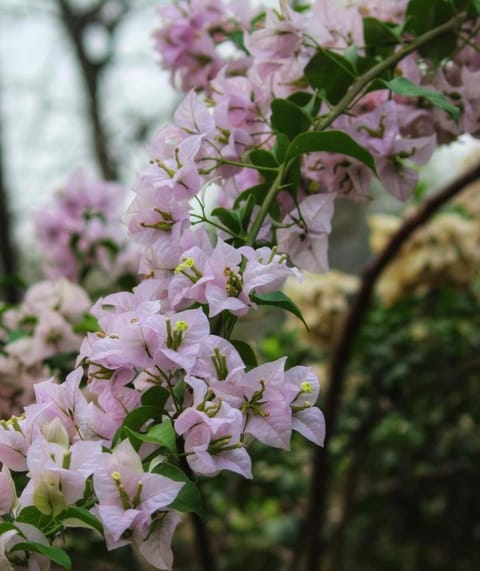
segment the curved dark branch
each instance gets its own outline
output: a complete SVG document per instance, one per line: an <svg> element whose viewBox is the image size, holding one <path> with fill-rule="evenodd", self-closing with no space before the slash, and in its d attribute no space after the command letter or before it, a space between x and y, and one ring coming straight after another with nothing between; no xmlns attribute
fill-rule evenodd
<svg viewBox="0 0 480 571"><path fill-rule="evenodd" d="M15 304L19 299L19 292L13 280L17 270L16 258L12 235L12 229L9 208L8 194L3 166L2 126L1 115L0 118L0 275L4 280L2 291L4 300L8 303Z"/></svg>
<svg viewBox="0 0 480 571"><path fill-rule="evenodd" d="M189 515L194 534L198 568L201 571L216 571L217 567L215 557L211 543L211 537L206 523L196 512L191 512ZM180 463L181 467L186 474L190 479L194 479L193 473L185 458L186 457L180 457Z"/></svg>
<svg viewBox="0 0 480 571"><path fill-rule="evenodd" d="M363 274L359 291L351 307L344 324L342 333L335 349L330 370L330 377L324 409L325 416L327 420L327 436L334 434L344 383L345 375L352 352L353 344L368 310L374 290L379 278L414 232L430 220L437 211L466 187L480 179L480 165L476 165L426 201L411 217L407 218L385 248L367 267ZM303 537L306 550L306 571L318 571L324 550L326 514L326 501L332 472L328 457L328 437L325 447L316 449L308 511L303 530Z"/></svg>
<svg viewBox="0 0 480 571"><path fill-rule="evenodd" d="M100 103L98 98L100 80L102 72L109 60L108 56L104 61L99 63L91 60L88 56L84 44L85 30L98 15L97 10L81 15L76 14L70 6L67 0L57 0L63 26L73 46L86 87L88 111L91 122L93 145L99 166L105 179L118 179L118 170L114 158L110 153L107 133L101 117Z"/></svg>

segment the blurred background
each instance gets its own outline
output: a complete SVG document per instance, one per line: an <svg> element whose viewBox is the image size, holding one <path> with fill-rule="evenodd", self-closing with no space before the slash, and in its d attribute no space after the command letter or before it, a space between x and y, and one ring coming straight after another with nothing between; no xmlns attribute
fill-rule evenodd
<svg viewBox="0 0 480 571"><path fill-rule="evenodd" d="M330 444L335 470L329 502L325 566L330 571L451 571L475 571L480 568L480 279L480 185L467 190L411 239L378 283L376 297L357 338L341 406L338 428ZM178 98L153 49L150 35L157 22L155 10L160 0L0 0L0 241L3 299L14 301L42 272L32 225L32 213L47 211L54 195L75 167L83 166L96 175L132 186L138 170L147 161L146 145L153 132L169 118ZM331 244L331 272L319 277L307 277L304 287L289 290L311 328L308 334L300 322L288 321L279 336L280 315L262 313L243 325L243 338L254 342L258 354L269 361L289 354L289 365L313 364L326 386L330 356L359 283L361 270L423 199L480 157L479 144L467 138L437 152L409 204L401 205L374 187L371 203L341 203L337 209ZM223 571L294 570L295 553L303 549L295 534L308 498L313 448L299 437L288 454L256 446L253 451L255 479L250 483L230 473L202 483L209 529ZM74 569L137 569L140 565L126 552L108 556L91 536L78 533L71 538ZM196 569L188 519L176 538L176 570Z"/></svg>

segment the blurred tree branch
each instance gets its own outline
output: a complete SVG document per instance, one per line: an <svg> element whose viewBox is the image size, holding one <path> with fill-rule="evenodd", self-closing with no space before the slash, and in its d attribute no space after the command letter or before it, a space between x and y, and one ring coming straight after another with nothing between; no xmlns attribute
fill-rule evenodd
<svg viewBox="0 0 480 571"><path fill-rule="evenodd" d="M0 107L0 260L1 276L4 280L3 287L0 287L3 291L4 300L8 303L16 303L19 297L19 293L13 279L17 271L16 256L12 236L12 230L9 205L9 201L4 168L3 154L2 127L1 104Z"/></svg>
<svg viewBox="0 0 480 571"><path fill-rule="evenodd" d="M343 330L335 349L331 364L329 381L324 408L327 425L327 439L324 448L318 448L315 453L311 489L307 508L308 512L301 530L301 536L304 549L303 553L306 571L318 571L325 551L325 535L327 499L332 472L328 449L329 438L335 433L337 419L344 387L345 376L352 353L353 345L370 305L372 296L379 278L414 232L430 220L438 210L470 184L480 179L480 165L476 165L429 199L411 216L407 218L382 252L374 258L364 271L359 291L351 307L344 324Z"/></svg>
<svg viewBox="0 0 480 571"><path fill-rule="evenodd" d="M77 12L67 0L56 0L63 26L74 49L85 84L87 97L88 111L91 122L93 145L97 159L103 175L107 179L118 179L118 169L115 158L111 152L107 133L101 112L99 96L99 90L103 72L111 61L112 55L111 45L116 30L128 12L130 3L126 0L117 0L116 4L117 8L112 17L106 9L107 1L102 0L87 11ZM88 28L93 25L100 25L108 35L109 49L101 60L93 60L86 49L86 36Z"/></svg>

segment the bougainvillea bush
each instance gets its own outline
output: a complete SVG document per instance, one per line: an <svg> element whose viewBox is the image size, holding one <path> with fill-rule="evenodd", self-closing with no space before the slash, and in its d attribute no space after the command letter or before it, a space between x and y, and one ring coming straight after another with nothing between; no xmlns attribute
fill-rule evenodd
<svg viewBox="0 0 480 571"><path fill-rule="evenodd" d="M292 8L284 0L274 9L261 11L231 2L195 0L175 2L158 10L162 21L153 38L173 82L186 92L170 124L160 128L149 145L149 160L134 186L135 197L123 217L131 241L139 246L139 284L132 290L102 295L90 310L97 322L82 340L73 370L58 381L50 378L34 385L35 402L0 425L1 558L4 568L49 569L51 562L68 569L73 566L63 546L68 527L89 526L103 536L108 550L129 546L155 569L173 568L171 541L183 512L191 512L205 568L214 568L201 516L200 481L228 470L250 480L255 472L249 451L256 442L288 452L293 431L322 447L326 422L317 404L320 381L308 366L286 367L287 355L260 364L252 347L238 336L239 324L260 306L280 309L303 319L298 307L280 290L287 278L302 281L302 270L322 272L328 269L328 240L336 199L366 200L373 176L398 200L406 200L417 184L419 167L428 161L438 143L448 143L463 133L478 134L480 113L476 86L480 73L480 61L476 47L480 6L476 0L363 2L343 8L325 0ZM95 260L108 273L117 232L111 233L109 213L115 206L110 185L104 203L96 204L97 191L68 196L59 219L45 220L43 238L52 241L49 269L68 265L70 278L78 280ZM82 222L72 229L62 223L79 206ZM39 353L36 335L27 342Z"/></svg>

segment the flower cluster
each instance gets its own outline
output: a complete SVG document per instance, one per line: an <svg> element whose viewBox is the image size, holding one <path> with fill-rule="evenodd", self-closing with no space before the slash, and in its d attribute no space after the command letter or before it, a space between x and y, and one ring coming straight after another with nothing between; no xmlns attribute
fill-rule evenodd
<svg viewBox="0 0 480 571"><path fill-rule="evenodd" d="M390 53L388 46L395 44L394 24L401 22L405 15L406 2L366 0L344 8L323 0L315 0L311 10L299 13L282 1L280 10L268 10L248 21L238 19L234 28L244 29L243 44L250 59L248 67L234 65L214 56L215 38L228 36L227 30L232 26L232 16L226 25L227 4L216 2L214 8L209 0L192 0L179 3L160 12L163 19L161 28L156 32L157 46L167 67L177 71L180 58L186 78L202 73L203 81L183 82L185 89L204 89L215 111L230 93L225 84L236 85L235 93L257 102L257 126L267 133L275 122L268 107L274 97L287 97L302 108L297 120L308 121L308 113L321 118L328 113L328 105L337 102L343 92L338 83L348 84L349 76L356 77L362 67L370 65L373 55ZM408 199L418 180L418 166L428 162L438 142L448 142L465 132L475 134L479 130L474 85L480 59L473 46L475 24L469 24L463 33L469 38L447 66L437 69L436 62L417 53L401 61L395 71L396 81L379 83L376 90L359 98L347 116L342 114L328 128L348 133L374 156L378 175L386 190L402 201ZM333 153L317 152L303 158L299 196L321 193L358 199L367 198L372 175L368 168L356 159ZM388 22L383 31L388 37L377 38L365 22L374 20L373 16ZM200 52L209 62L192 60L195 43L209 46L206 53ZM439 108L428 103L433 88L444 96L444 104ZM337 82L327 83L336 65L347 69ZM230 99L230 107L238 117L246 112ZM315 95L321 89L326 89L326 98ZM412 82L424 89L411 91ZM388 47L376 46L377 41L386 43ZM337 54L350 53L349 59ZM295 222L291 215L287 223ZM267 109L261 102L268 101ZM244 61L245 53L238 60Z"/></svg>
<svg viewBox="0 0 480 571"><path fill-rule="evenodd" d="M66 360L65 366L71 367L82 343L86 315L91 307L90 299L81 287L63 278L57 280L39 282L28 289L21 304L13 308L6 307L0 317L0 417L7 418L12 414L18 414L23 406L30 404L33 398L33 383L58 373L59 357Z"/></svg>
<svg viewBox="0 0 480 571"><path fill-rule="evenodd" d="M122 275L135 274L137 270L136 252L126 241L126 236L119 223L122 207L126 194L126 189L117 183L107 182L92 178L84 171L80 169L72 173L65 185L57 194L53 205L38 212L35 216L35 228L44 259L44 274L51 279L63 277L82 284L91 270L100 270L112 285Z"/></svg>
<svg viewBox="0 0 480 571"><path fill-rule="evenodd" d="M84 337L74 371L60 384L53 379L34 385L35 400L22 415L0 423L0 461L12 472L27 472L28 484L19 495L6 493L4 512L10 533L2 545L7 565L49 568L34 558L52 553L50 544L74 516L104 533L108 550L129 544L156 569L172 568L171 538L179 519L176 509L196 512L193 476L214 476L225 469L251 479L252 469L248 446L255 439L275 448L289 449L292 430L322 446L326 424L317 403L320 381L307 366L286 368L286 357L261 365L249 344L236 338L236 323L259 305L278 307L298 315L298 308L280 291L287 278L299 279L301 269L319 272L328 269L327 246L336 197L365 197L374 172L393 195L405 200L417 182L417 165L427 162L436 143L435 133L421 129L435 113L434 104L454 117L460 113L445 97L418 86L430 65L428 52L403 47L415 38L421 49L444 28L422 35L410 1L405 19L405 2L381 3L381 13L392 22L382 22L368 15L378 8L378 1L341 9L327 0L317 0L310 11L294 11L286 2L249 22L235 15L231 6L209 0L181 0L161 11L164 23L154 36L167 64L187 91L170 124L160 129L149 146L150 161L134 185L135 197L124 216L131 239L139 245L141 283L131 291L114 292L98 299L91 310L99 326ZM82 173L74 175L58 208L41 227L42 240L51 253L54 268L64 267L77 280L95 264L112 273L118 260L105 254L122 242L111 223L119 202L117 186L90 182ZM47 517L33 519L40 529L36 539L20 523L31 513ZM241 48L228 60L221 54L228 41ZM452 20L468 27L475 17L463 12ZM9 475L6 471L0 485L11 491ZM406 19L412 30L396 25ZM45 358L45 343L37 350Z"/></svg>
<svg viewBox="0 0 480 571"><path fill-rule="evenodd" d="M405 245L391 265L387 268L378 285L378 293L386 305L390 305L408 293L427 291L438 286L450 285L454 287L470 285L478 275L478 269L480 265L480 236L478 220L460 212L446 212L438 215L428 225L417 232ZM376 252L381 250L390 237L402 225L402 218L389 215L376 215L369 219L372 249Z"/></svg>
<svg viewBox="0 0 480 571"><path fill-rule="evenodd" d="M179 77L181 87L184 91L201 88L208 89L209 83L223 67L234 70L245 70L248 61L240 46L243 33L254 14L248 1L242 3L241 7L234 1L228 3L211 0L192 0L188 2L178 2L158 8L158 13L164 22L163 26L154 32L155 45L161 55L163 65L172 72L172 79Z"/></svg>
<svg viewBox="0 0 480 571"><path fill-rule="evenodd" d="M298 306L309 328L308 339L314 339L316 345L320 344L321 348L328 349L334 344L343 326L345 316L350 306L350 301L358 290L359 280L356 276L336 271L331 271L322 275L304 274L304 281L300 290L292 281L288 281L285 287L285 291ZM298 323L291 320L289 326L298 330Z"/></svg>

